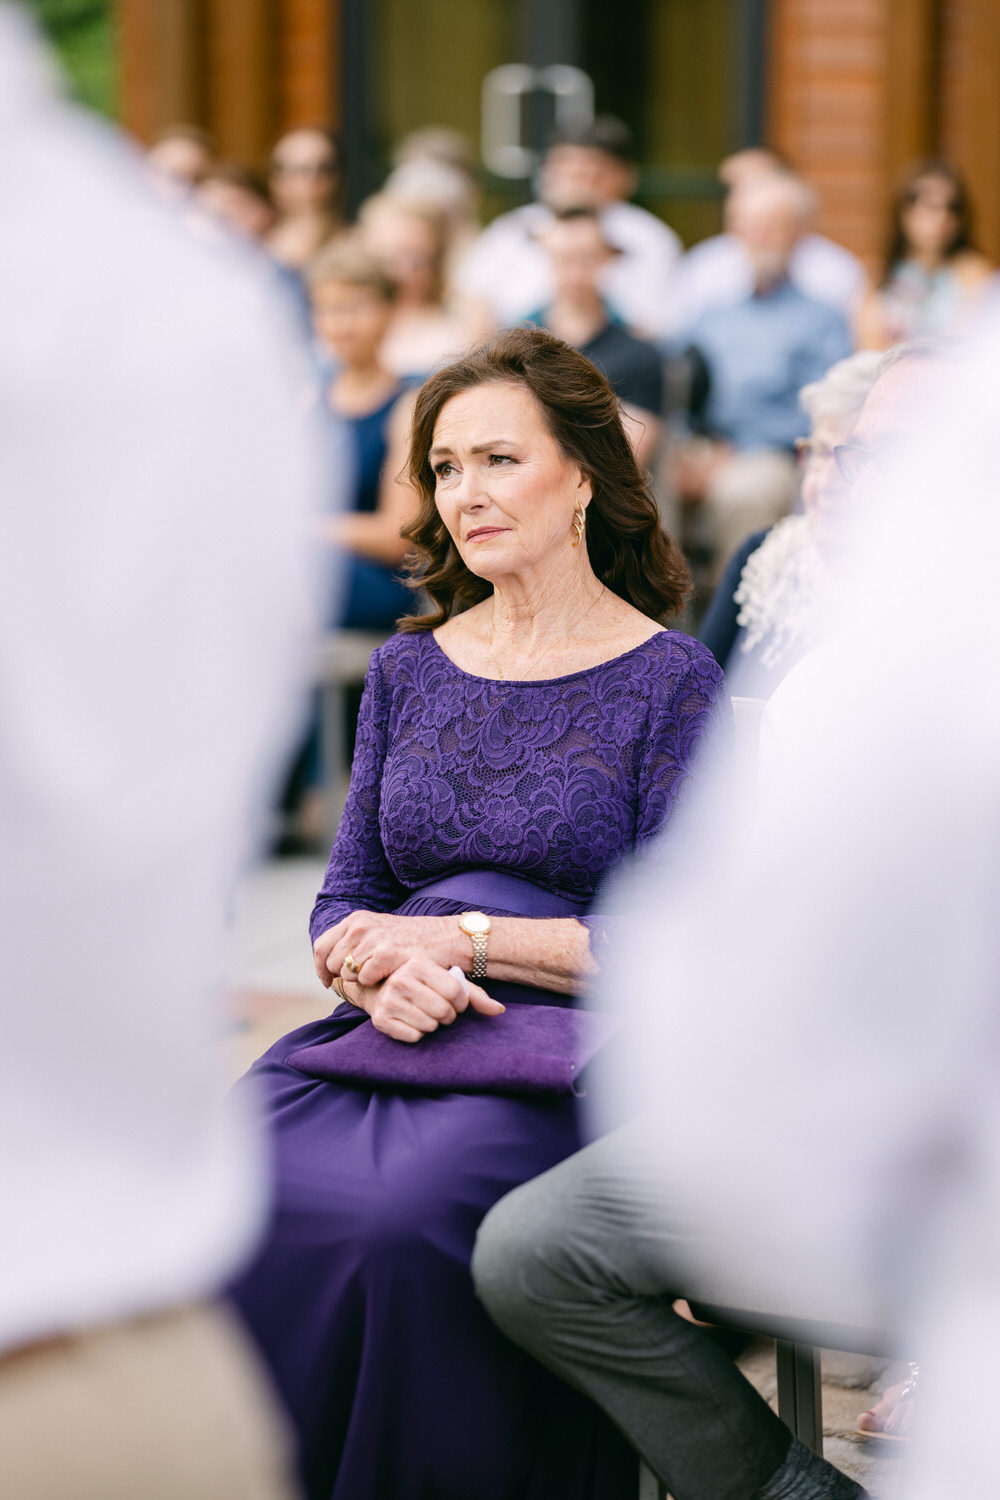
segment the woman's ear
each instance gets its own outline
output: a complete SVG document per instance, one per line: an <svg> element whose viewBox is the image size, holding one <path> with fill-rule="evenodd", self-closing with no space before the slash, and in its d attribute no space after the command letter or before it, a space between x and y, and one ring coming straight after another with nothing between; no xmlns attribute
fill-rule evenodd
<svg viewBox="0 0 1000 1500"><path fill-rule="evenodd" d="M577 499L586 509L593 497L593 486L589 475L581 471L581 473L577 488Z"/></svg>

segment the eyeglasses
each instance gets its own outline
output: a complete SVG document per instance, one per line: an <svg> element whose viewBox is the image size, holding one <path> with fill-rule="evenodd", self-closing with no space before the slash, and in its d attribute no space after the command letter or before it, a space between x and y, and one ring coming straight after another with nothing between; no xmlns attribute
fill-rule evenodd
<svg viewBox="0 0 1000 1500"><path fill-rule="evenodd" d="M853 443L846 443L834 447L832 451L840 475L846 484L853 486L876 457L875 452L861 444Z"/></svg>
<svg viewBox="0 0 1000 1500"><path fill-rule="evenodd" d="M800 466L804 467L812 461L822 462L830 460L834 455L835 449L827 444L819 444L811 439L802 437L795 440L794 449L796 458Z"/></svg>
<svg viewBox="0 0 1000 1500"><path fill-rule="evenodd" d="M312 162L284 162L276 160L271 163L271 171L273 175L284 176L296 176L308 178L313 178L336 175L338 169L336 163L332 161Z"/></svg>

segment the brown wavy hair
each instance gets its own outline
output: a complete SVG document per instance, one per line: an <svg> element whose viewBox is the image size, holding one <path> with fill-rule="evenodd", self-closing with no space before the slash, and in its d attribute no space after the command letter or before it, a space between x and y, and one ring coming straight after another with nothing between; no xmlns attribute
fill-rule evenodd
<svg viewBox="0 0 1000 1500"><path fill-rule="evenodd" d="M433 607L423 614L403 617L397 624L401 632L434 628L491 595L493 586L466 567L438 512L435 500L435 477L428 458L439 413L449 398L477 386L500 382L524 386L537 400L549 431L566 457L586 474L592 487L585 537L592 570L608 589L654 620L662 621L680 612L691 590L690 574L679 547L661 525L658 507L624 432L619 401L595 366L576 349L539 328L520 327L506 331L430 377L417 393L407 475L420 500L416 517L401 533L412 545L408 583L429 596Z"/></svg>
<svg viewBox="0 0 1000 1500"><path fill-rule="evenodd" d="M944 252L945 261L951 260L960 253L974 248L972 209L965 181L958 171L942 160L928 159L916 165L901 179L893 202L891 225L881 285L888 283L896 266L908 256L909 248L902 222L905 212L917 202L923 182L929 179L945 182L950 188L955 225L952 236Z"/></svg>

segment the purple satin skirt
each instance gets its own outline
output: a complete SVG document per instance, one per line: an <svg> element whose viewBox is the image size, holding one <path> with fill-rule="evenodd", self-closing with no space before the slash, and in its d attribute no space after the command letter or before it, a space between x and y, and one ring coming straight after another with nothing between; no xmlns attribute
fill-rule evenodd
<svg viewBox="0 0 1000 1500"><path fill-rule="evenodd" d="M332 1016L282 1037L239 1084L264 1095L273 1148L273 1209L265 1244L231 1293L274 1378L297 1433L301 1481L308 1500L621 1500L637 1492L636 1459L619 1434L594 1405L543 1369L496 1330L474 1295L469 1266L476 1231L487 1210L509 1190L555 1165L580 1145L572 1098L449 1093L399 1094L307 1078L284 1061L297 1048L333 1039L358 1022L357 1011L342 1006ZM495 915L568 916L579 908L522 880L490 871L475 871L427 886L399 908L401 914L449 914L475 907ZM489 984L497 998L566 1004L568 998L526 987Z"/></svg>

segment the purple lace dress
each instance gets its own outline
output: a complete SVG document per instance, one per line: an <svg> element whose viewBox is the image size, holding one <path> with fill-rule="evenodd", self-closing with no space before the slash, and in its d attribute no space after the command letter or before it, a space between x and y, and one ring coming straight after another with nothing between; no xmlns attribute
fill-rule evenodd
<svg viewBox="0 0 1000 1500"><path fill-rule="evenodd" d="M233 1294L267 1360L298 1432L302 1481L309 1500L619 1500L635 1491L635 1459L601 1412L504 1340L475 1299L468 1268L477 1227L495 1200L576 1150L579 1140L572 1099L446 1093L400 1093L334 1084L305 1076L284 1060L297 1048L332 1039L364 1019L352 1007L340 1007L331 1017L282 1037L254 1066L248 1079L266 1095L273 1136L274 1206L267 1242ZM707 648L679 633L664 632L609 663L546 682L498 682L466 674L451 662L429 632L398 636L373 655L363 699L350 793L310 926L314 938L354 909L453 914L475 906L501 916L585 916L605 873L664 826L688 779L693 755L725 697L722 675ZM564 995L490 983L497 998L569 1005Z"/></svg>

